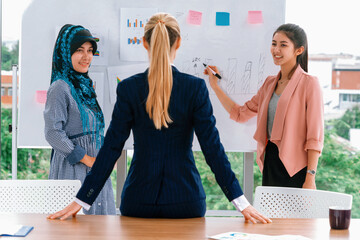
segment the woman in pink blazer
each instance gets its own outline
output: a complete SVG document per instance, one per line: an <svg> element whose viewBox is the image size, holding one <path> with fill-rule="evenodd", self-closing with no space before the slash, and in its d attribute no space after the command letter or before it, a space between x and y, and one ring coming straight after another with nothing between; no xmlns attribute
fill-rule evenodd
<svg viewBox="0 0 360 240"><path fill-rule="evenodd" d="M273 34L271 53L275 64L282 68L276 76L269 76L253 98L241 106L235 103L221 88L218 84L218 79L212 74L208 74L209 69L204 70L209 77L210 85L224 107L230 114L230 118L238 122L244 122L257 115L257 127L254 138L257 142L257 163L263 174L262 185L267 186L278 186L316 189L315 176L319 157L323 147L323 101L321 89L317 78L307 73L308 55L307 37L303 29L294 24L283 24ZM219 72L215 66L210 66L214 71Z"/></svg>

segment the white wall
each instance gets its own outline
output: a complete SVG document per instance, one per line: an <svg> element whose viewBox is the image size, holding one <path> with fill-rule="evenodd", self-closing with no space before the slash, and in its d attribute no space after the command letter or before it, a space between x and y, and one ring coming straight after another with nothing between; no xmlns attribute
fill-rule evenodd
<svg viewBox="0 0 360 240"><path fill-rule="evenodd" d="M360 129L350 129L350 141L351 145L355 147L360 151Z"/></svg>

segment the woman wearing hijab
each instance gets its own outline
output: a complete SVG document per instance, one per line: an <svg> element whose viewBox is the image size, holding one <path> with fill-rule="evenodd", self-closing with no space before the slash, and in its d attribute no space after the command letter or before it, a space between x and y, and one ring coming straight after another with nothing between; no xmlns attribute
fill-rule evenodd
<svg viewBox="0 0 360 240"><path fill-rule="evenodd" d="M51 82L47 95L47 99L44 112L45 126L45 136L47 141L53 148L50 165L49 179L79 179L82 183L90 170L95 160L95 158L103 142L104 123L104 119L102 111L96 99L96 94L94 89L92 80L88 77L88 70L94 54L97 48L96 42L89 31L83 27L67 24L62 27L57 38L53 54ZM113 192L110 178L107 178L106 183L90 209L84 211L85 214L94 214L99 215L112 214L116 214Z"/></svg>

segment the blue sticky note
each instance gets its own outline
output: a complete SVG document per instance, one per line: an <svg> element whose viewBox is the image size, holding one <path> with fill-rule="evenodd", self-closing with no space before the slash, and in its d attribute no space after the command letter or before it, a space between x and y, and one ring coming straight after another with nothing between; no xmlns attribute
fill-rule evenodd
<svg viewBox="0 0 360 240"><path fill-rule="evenodd" d="M229 26L230 24L230 13L226 12L216 12L216 25L219 26Z"/></svg>

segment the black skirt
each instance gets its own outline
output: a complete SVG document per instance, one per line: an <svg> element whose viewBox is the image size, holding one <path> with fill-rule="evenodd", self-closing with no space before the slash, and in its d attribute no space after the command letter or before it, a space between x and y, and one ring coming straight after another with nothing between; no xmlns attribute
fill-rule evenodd
<svg viewBox="0 0 360 240"><path fill-rule="evenodd" d="M305 181L307 166L298 172L292 177L290 177L285 167L279 157L279 153L277 145L269 141L268 142L265 152L264 166L263 171L262 185L265 186L293 187L297 188L301 188Z"/></svg>

